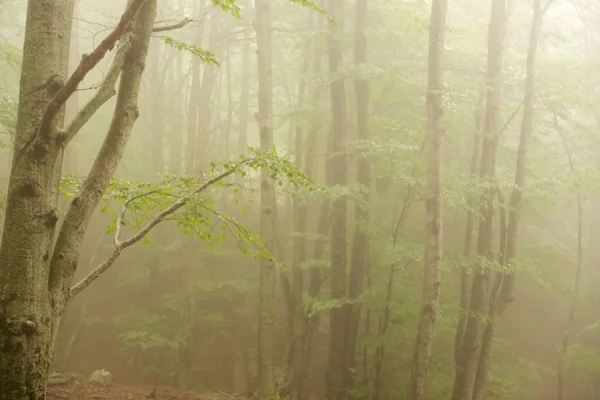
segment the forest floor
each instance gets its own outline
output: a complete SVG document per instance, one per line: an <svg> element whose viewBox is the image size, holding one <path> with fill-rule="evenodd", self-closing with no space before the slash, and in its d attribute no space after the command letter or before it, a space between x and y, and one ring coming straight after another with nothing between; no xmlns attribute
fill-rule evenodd
<svg viewBox="0 0 600 400"><path fill-rule="evenodd" d="M82 384L68 384L48 387L46 398L48 400L221 400L244 399L244 398L225 393L205 393L190 391L183 391L175 388L147 386L135 386L113 385L105 387Z"/></svg>

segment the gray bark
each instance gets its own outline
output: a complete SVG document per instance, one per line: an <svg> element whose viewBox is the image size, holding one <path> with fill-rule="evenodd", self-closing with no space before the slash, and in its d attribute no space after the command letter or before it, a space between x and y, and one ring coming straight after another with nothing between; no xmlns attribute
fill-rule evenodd
<svg viewBox="0 0 600 400"><path fill-rule="evenodd" d="M269 151L273 145L272 118L272 25L270 0L256 0L255 5L256 18L254 25L257 38L258 105L259 103L258 119L261 151ZM273 340L276 274L274 261L263 257L260 262L259 313L258 340L258 391L259 399L265 400L274 394L275 390L273 362ZM263 168L261 172L260 187L261 212L260 219L260 234L268 250L272 255L275 247L275 219L276 209L274 183L270 180L269 171Z"/></svg>
<svg viewBox="0 0 600 400"><path fill-rule="evenodd" d="M45 399L45 382L51 358L51 349L55 332L70 293L70 282L76 268L81 244L89 218L118 163L137 112L133 104L136 97L155 14L156 0L132 1L118 26L97 49L81 62L72 77L66 80L69 55L73 1L42 0L30 3L28 8L14 160L12 165L8 195L8 204L0 252L0 375L0 400ZM58 192L64 147L90 115L77 116L66 132L62 130L65 103L85 76L125 32L142 4L141 17L133 30L135 41L128 52L125 72L128 78L121 81L118 113L84 188L72 203L60 232L56 247L52 247L57 221ZM83 108L86 113L95 111L102 103L96 98L96 105Z"/></svg>
<svg viewBox="0 0 600 400"><path fill-rule="evenodd" d="M428 372L437 325L442 270L443 240L443 166L442 162L444 129L443 124L443 81L445 30L447 9L447 0L434 0L432 5L429 36L428 83L427 92L427 144L428 154L427 177L426 226L426 241L425 245L423 289L419 322L408 395L409 400L420 400L425 397Z"/></svg>

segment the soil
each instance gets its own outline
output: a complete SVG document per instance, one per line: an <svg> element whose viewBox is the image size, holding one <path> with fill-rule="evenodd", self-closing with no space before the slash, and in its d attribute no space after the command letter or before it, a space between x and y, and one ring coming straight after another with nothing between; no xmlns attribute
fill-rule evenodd
<svg viewBox="0 0 600 400"><path fill-rule="evenodd" d="M105 387L83 384L72 384L55 386L47 388L46 400L236 400L242 400L245 398L225 393L203 393L191 391L183 391L175 388L146 386L134 386L112 385Z"/></svg>

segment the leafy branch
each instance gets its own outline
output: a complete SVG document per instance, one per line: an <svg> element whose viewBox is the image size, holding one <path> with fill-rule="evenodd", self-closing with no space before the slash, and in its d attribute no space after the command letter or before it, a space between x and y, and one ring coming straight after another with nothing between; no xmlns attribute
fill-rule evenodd
<svg viewBox="0 0 600 400"><path fill-rule="evenodd" d="M211 205L211 197L199 199L199 195L220 183L229 176L237 173L244 176L248 173L243 167L257 170L267 168L272 179L281 185L286 181L295 186L304 186L312 190L319 190L307 176L286 158L278 156L275 150L261 152L251 149L256 154L252 157L248 158L242 156L235 161L211 164L211 172L214 176L200 184L195 177L182 177L180 190L173 190L173 186L154 188L149 184L142 184L135 190L129 184L115 185L105 193L113 198L126 199L116 219L114 227L113 250L109 257L70 289L70 296L74 296L83 290L109 268L113 265L123 250L142 240L159 223L176 217L175 213L185 207L186 211L179 218L175 218L183 228L196 231L205 243L212 245L211 238L215 236L197 229L197 224L208 226L209 220L207 213L214 217L225 230L233 234L237 239L239 251L248 254L248 244L254 245L260 257L271 258L263 243L253 230L238 222L235 218L218 213ZM157 206L163 210L154 215L139 231L126 239L122 238L122 228L126 223L125 218L128 211L141 211L149 214ZM78 190L70 186L76 186L81 183L71 177L62 182L68 187L62 191L69 197ZM167 198L178 197L168 206L159 201L153 201L152 196L160 193ZM142 199L150 200L143 205L139 204ZM169 179L172 185L175 180Z"/></svg>
<svg viewBox="0 0 600 400"><path fill-rule="evenodd" d="M178 50L188 52L195 56L199 57L203 62L219 67L220 67L220 64L213 53L207 50L200 48L193 44L189 44L182 42L176 40L170 37L164 36L158 37L168 45Z"/></svg>

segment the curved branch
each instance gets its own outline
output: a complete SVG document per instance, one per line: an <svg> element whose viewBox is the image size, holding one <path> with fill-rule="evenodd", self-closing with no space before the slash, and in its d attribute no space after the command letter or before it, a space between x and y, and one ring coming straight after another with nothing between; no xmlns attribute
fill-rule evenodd
<svg viewBox="0 0 600 400"><path fill-rule="evenodd" d="M108 72L104 81L101 85L99 89L93 97L76 115L65 130L65 145L73 139L81 129L98 110L103 105L116 94L115 85L117 80L121 73L128 52L131 46L131 36L126 36L120 44L112 64Z"/></svg>
<svg viewBox="0 0 600 400"><path fill-rule="evenodd" d="M100 44L92 53L83 55L81 61L76 69L68 80L56 93L46 108L40 122L39 131L39 135L46 138L50 135L52 123L62 107L70 96L74 93L78 86L83 80L89 71L93 69L106 54L108 51L112 50L115 44L129 29L139 10L146 0L132 0L123 14L119 23L113 30Z"/></svg>
<svg viewBox="0 0 600 400"><path fill-rule="evenodd" d="M153 28L153 33L174 30L184 27L184 26L193 21L193 19L189 18L186 17L185 19L175 24L162 26L158 26Z"/></svg>
<svg viewBox="0 0 600 400"><path fill-rule="evenodd" d="M138 232L127 239L122 241L118 237L120 233L120 226L128 204L136 198L128 200L124 206L117 220L117 228L114 239L114 249L110 256L84 278L76 284L70 290L70 297L75 296L86 288L105 271L112 266L123 250L141 240L157 225L189 202L193 198L211 186L236 172L241 166L255 160L253 159L244 159L236 164L226 171L210 179L189 195L179 199L152 219Z"/></svg>

